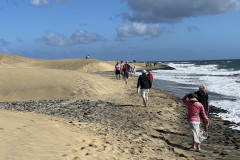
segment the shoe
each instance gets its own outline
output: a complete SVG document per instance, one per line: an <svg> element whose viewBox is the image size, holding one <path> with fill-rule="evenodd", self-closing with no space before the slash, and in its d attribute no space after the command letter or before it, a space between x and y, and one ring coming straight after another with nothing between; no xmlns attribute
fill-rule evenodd
<svg viewBox="0 0 240 160"><path fill-rule="evenodd" d="M194 150L197 152L201 152L201 150L199 149Z"/></svg>

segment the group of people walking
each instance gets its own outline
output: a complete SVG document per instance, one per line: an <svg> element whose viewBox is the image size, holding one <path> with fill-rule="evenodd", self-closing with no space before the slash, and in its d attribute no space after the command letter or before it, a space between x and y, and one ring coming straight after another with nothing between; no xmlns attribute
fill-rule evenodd
<svg viewBox="0 0 240 160"><path fill-rule="evenodd" d="M201 152L200 143L204 140L210 137L208 134L209 119L208 117L209 113L209 109L208 94L206 93L206 89L204 85L200 85L198 91L193 93L186 94L182 99L182 101L187 107L188 113L187 118L190 128L192 132L193 138L192 144L190 148L194 149L198 152ZM137 91L138 95L141 91L141 95L143 99L144 106L147 107L148 105L148 99L149 91L152 86L153 78L153 76L149 70L148 75L146 70L143 70L141 75L138 77L137 86ZM120 79L120 74L122 73L124 78L126 82L127 85L128 82L129 73L131 70L131 66L130 66L127 61L124 65L123 63L119 64L118 61L115 67L115 69L117 79ZM204 126L204 130L203 132L200 128L200 121L202 121ZM135 66L134 68L134 75L135 73Z"/></svg>
<svg viewBox="0 0 240 160"><path fill-rule="evenodd" d="M153 78L153 76L149 70L148 75L146 70L143 70L142 73L143 74L138 77L137 88L137 89L138 94L141 90L141 94L143 99L144 106L147 107L148 105L148 96L149 90L152 86ZM135 73L136 71L135 66L133 67L130 66L128 62L127 62L124 64L122 60L121 63L117 62L115 66L115 72L117 81L118 80L120 80L121 74L122 74L126 84L128 83L129 74L130 75L134 75L135 77Z"/></svg>
<svg viewBox="0 0 240 160"><path fill-rule="evenodd" d="M135 66L133 67L129 65L128 61L124 64L122 60L121 63L117 62L116 66L115 64L115 69L116 79L119 80L120 80L122 74L125 81L126 85L128 82L129 75L134 75L135 77L135 73L136 69L135 71Z"/></svg>

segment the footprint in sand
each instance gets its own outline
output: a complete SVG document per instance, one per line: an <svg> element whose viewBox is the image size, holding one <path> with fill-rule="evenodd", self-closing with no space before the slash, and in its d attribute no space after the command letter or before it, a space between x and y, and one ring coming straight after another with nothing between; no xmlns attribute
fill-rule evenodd
<svg viewBox="0 0 240 160"><path fill-rule="evenodd" d="M67 157L69 155L67 154L62 154L62 157Z"/></svg>
<svg viewBox="0 0 240 160"><path fill-rule="evenodd" d="M77 156L72 159L73 160L79 160L81 159Z"/></svg>
<svg viewBox="0 0 240 160"><path fill-rule="evenodd" d="M73 153L77 153L79 151L75 149L72 149L71 152Z"/></svg>

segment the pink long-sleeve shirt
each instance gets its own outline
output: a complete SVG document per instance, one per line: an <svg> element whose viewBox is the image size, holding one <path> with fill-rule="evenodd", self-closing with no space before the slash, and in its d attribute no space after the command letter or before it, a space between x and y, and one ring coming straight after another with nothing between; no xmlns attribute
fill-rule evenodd
<svg viewBox="0 0 240 160"><path fill-rule="evenodd" d="M186 96L182 98L182 101L186 106L187 104L188 116L187 115L188 122L200 122L200 115L198 114L201 114L203 118L207 121L208 121L208 117L206 115L203 105L199 102L191 102L186 100L188 96L187 94Z"/></svg>

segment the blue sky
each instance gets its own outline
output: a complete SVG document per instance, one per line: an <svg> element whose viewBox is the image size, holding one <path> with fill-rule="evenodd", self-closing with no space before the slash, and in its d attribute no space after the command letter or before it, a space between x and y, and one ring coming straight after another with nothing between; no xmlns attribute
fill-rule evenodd
<svg viewBox="0 0 240 160"><path fill-rule="evenodd" d="M240 0L100 0L0 0L0 53L10 54L33 58L50 59L62 59L83 58L89 54L93 59L108 60L126 60L131 61L133 58L140 61L151 60L167 61L172 60L190 60L213 59L240 59Z"/></svg>

